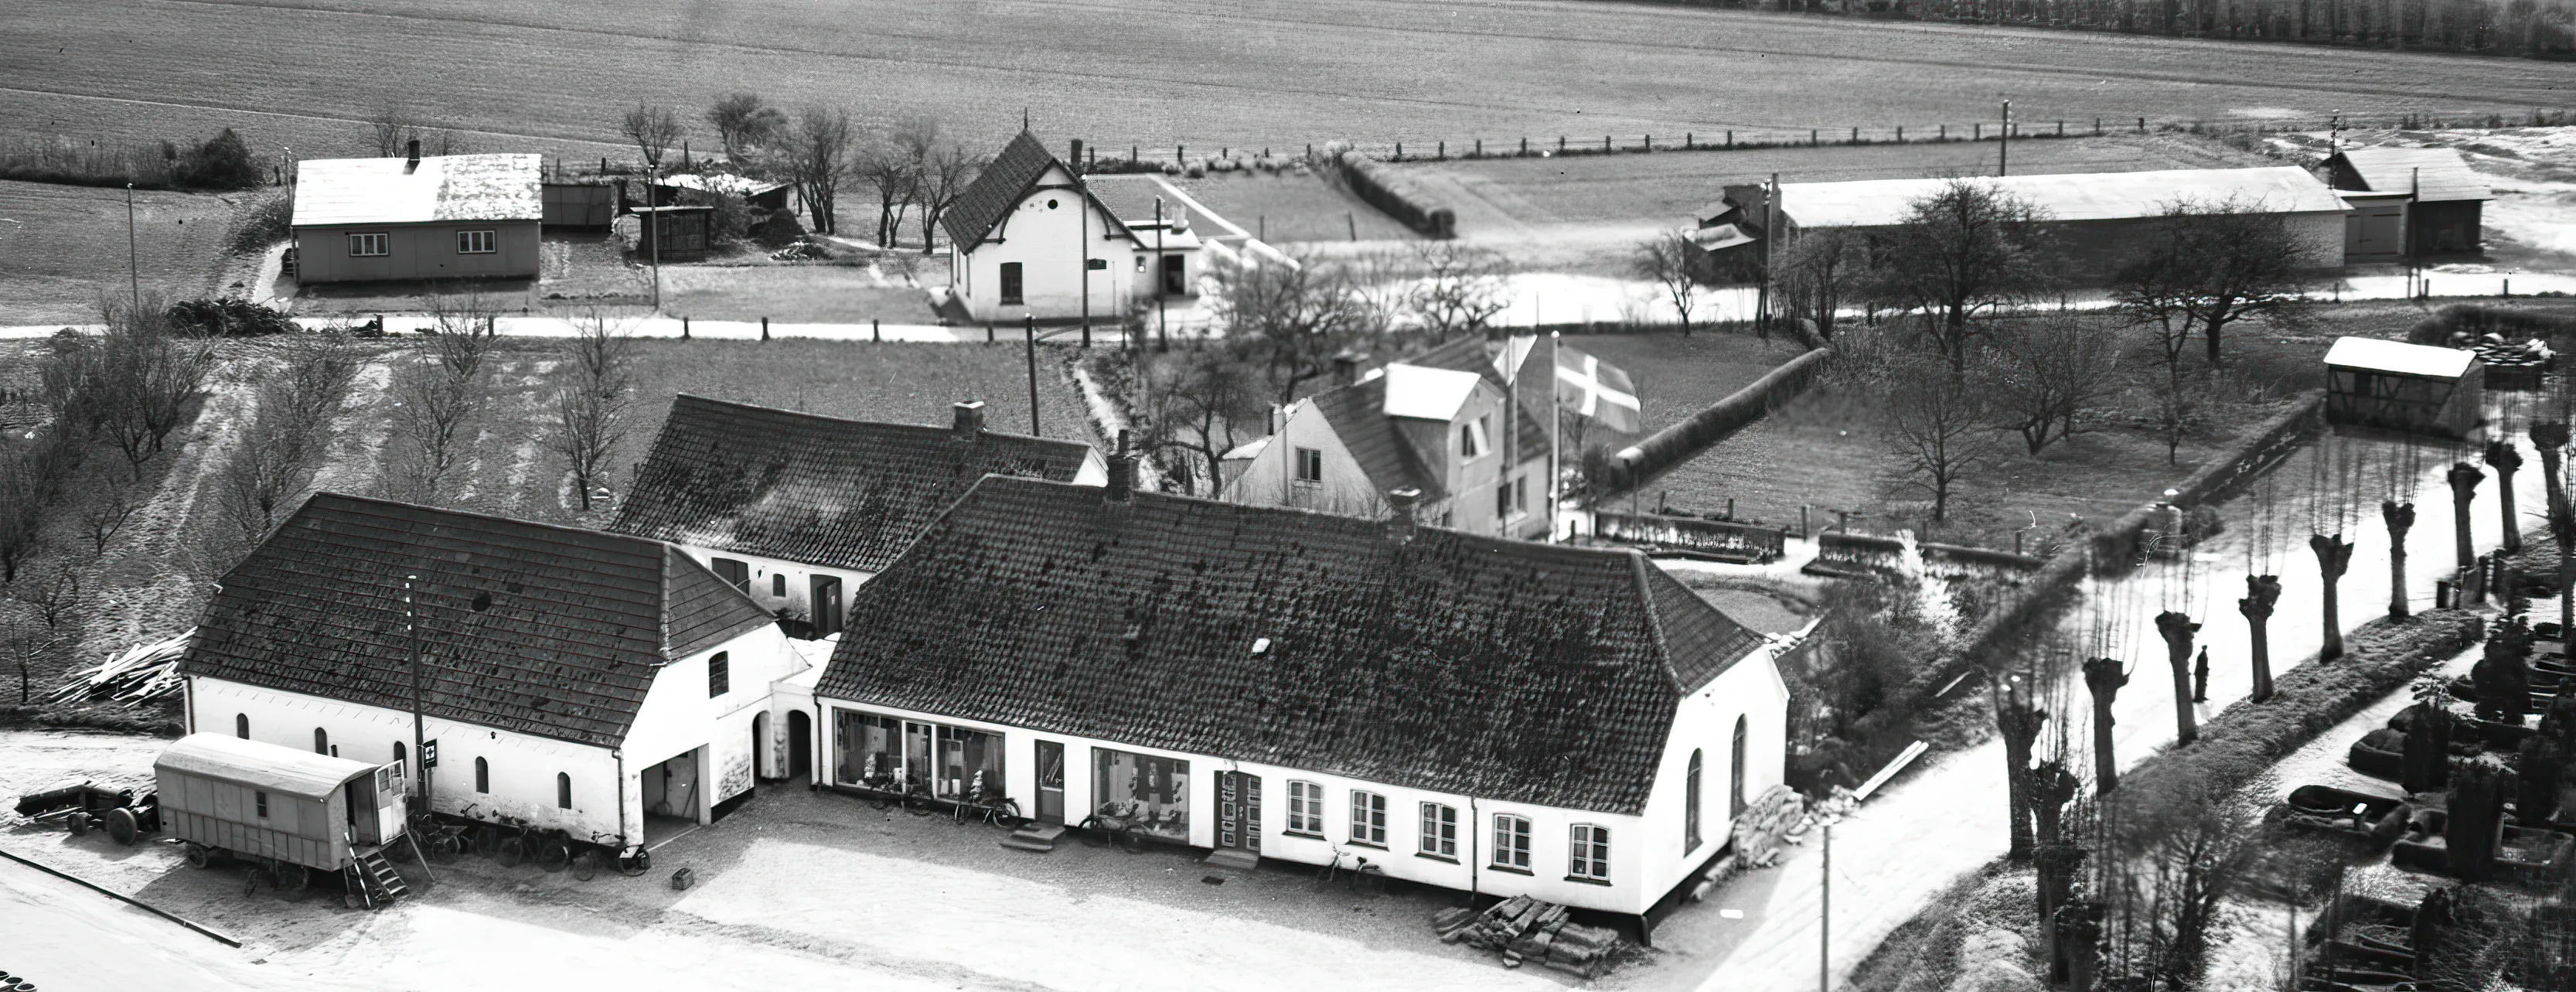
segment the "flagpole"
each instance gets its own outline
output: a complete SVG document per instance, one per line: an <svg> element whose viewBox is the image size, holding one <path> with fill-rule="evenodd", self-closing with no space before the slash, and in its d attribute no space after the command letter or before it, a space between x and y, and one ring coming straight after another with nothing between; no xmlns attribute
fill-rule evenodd
<svg viewBox="0 0 2576 992"><path fill-rule="evenodd" d="M1559 408L1558 369L1560 338L1556 332L1549 332L1550 345L1547 390L1550 402L1548 461L1549 475L1547 482L1549 521L1548 542L1556 543L1560 514L1560 500L1559 489L1561 477L1560 450L1561 412Z"/></svg>

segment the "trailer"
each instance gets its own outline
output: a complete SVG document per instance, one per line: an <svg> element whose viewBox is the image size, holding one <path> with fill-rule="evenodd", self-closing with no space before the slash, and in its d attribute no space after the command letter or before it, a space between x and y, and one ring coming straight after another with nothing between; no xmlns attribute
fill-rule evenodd
<svg viewBox="0 0 2576 992"><path fill-rule="evenodd" d="M404 823L405 774L402 762L376 765L213 733L197 733L173 743L155 762L161 818L170 837L185 843L188 863L201 869L224 860L244 861L253 867L246 888L254 889L263 872L280 891L297 892L307 887L315 870L343 876L349 905L373 907L407 894L407 887L386 858L397 844L411 860L419 857Z"/></svg>

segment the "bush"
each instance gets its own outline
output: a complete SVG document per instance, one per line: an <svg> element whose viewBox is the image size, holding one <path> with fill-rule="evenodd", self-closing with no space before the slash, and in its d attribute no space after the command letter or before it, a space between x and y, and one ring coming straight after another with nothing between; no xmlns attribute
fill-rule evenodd
<svg viewBox="0 0 2576 992"><path fill-rule="evenodd" d="M748 232L751 239L763 247L773 249L783 248L802 240L807 233L794 212L787 209L768 213L766 218L754 223Z"/></svg>
<svg viewBox="0 0 2576 992"><path fill-rule="evenodd" d="M52 138L11 143L0 147L0 179L61 184L114 187L130 183L139 189L168 189L175 186L170 165L154 149Z"/></svg>
<svg viewBox="0 0 2576 992"><path fill-rule="evenodd" d="M2564 336L2576 336L2576 316L2535 312L2517 308L2477 303L2458 303L2444 306L2408 329L2405 339L2411 343L2452 348L2463 343L2462 335L2471 340L2492 332L2509 340L2538 338L2558 344Z"/></svg>
<svg viewBox="0 0 2576 992"><path fill-rule="evenodd" d="M295 332L301 328L282 312L239 298L204 298L179 302L168 307L167 316L172 326L185 336L212 337L253 337Z"/></svg>
<svg viewBox="0 0 2576 992"><path fill-rule="evenodd" d="M181 186L209 189L246 189L264 184L267 178L264 167L234 130L225 128L212 138L178 156L173 169L173 178Z"/></svg>
<svg viewBox="0 0 2576 992"><path fill-rule="evenodd" d="M234 255L251 255L260 253L271 245L292 237L292 194L282 190L256 200L242 210L227 237L227 250Z"/></svg>

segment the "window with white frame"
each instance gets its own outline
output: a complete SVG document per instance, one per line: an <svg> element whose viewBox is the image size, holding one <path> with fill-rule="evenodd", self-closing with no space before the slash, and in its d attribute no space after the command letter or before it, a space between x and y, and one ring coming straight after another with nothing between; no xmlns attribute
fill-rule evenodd
<svg viewBox="0 0 2576 992"><path fill-rule="evenodd" d="M1310 484L1321 483L1323 476L1323 454L1320 449L1301 447L1295 449L1296 469L1296 481Z"/></svg>
<svg viewBox="0 0 2576 992"><path fill-rule="evenodd" d="M349 255L353 257L383 257L389 255L389 233L350 233L348 237Z"/></svg>
<svg viewBox="0 0 2576 992"><path fill-rule="evenodd" d="M1609 830L1605 827L1587 824L1574 824L1571 829L1569 864L1569 878L1577 880L1608 881L1610 873Z"/></svg>
<svg viewBox="0 0 2576 992"><path fill-rule="evenodd" d="M1351 793L1351 842L1384 848L1386 844L1387 832L1387 799L1382 795L1353 789Z"/></svg>
<svg viewBox="0 0 2576 992"><path fill-rule="evenodd" d="M457 232L457 251L461 254L474 254L493 253L497 251L497 241L496 232L492 230L464 230Z"/></svg>
<svg viewBox="0 0 2576 992"><path fill-rule="evenodd" d="M1485 418L1481 416L1476 419L1462 424L1460 430L1459 455L1462 461L1471 461L1485 455L1489 449Z"/></svg>
<svg viewBox="0 0 2576 992"><path fill-rule="evenodd" d="M1322 835L1323 789L1319 783L1292 780L1289 784L1289 811L1286 830L1291 833Z"/></svg>
<svg viewBox="0 0 2576 992"><path fill-rule="evenodd" d="M1497 814L1494 818L1493 866L1527 872L1531 864L1532 823L1528 818L1510 814Z"/></svg>
<svg viewBox="0 0 2576 992"><path fill-rule="evenodd" d="M1457 842L1457 810L1453 807L1431 802L1420 803L1421 831L1419 854L1455 859Z"/></svg>

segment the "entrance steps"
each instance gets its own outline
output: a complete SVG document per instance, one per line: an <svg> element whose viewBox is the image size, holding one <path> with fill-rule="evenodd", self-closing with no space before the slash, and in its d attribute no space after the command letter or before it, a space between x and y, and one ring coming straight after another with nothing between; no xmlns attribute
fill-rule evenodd
<svg viewBox="0 0 2576 992"><path fill-rule="evenodd" d="M1058 839L1066 832L1067 828L1061 824L1031 822L1008 835L999 842L1002 847L1044 853L1054 850Z"/></svg>
<svg viewBox="0 0 2576 992"><path fill-rule="evenodd" d="M408 886L383 853L382 848L354 848L353 861L348 870L359 884L359 895L368 908L378 908L410 894Z"/></svg>
<svg viewBox="0 0 2576 992"><path fill-rule="evenodd" d="M1258 855L1248 851L1230 848L1217 848L1202 863L1208 867L1226 870L1248 875L1256 869L1260 860Z"/></svg>

